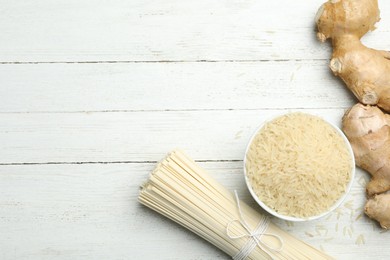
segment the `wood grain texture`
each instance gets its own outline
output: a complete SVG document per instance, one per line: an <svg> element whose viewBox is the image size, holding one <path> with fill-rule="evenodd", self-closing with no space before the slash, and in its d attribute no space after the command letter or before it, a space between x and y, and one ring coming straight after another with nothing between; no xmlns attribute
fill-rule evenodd
<svg viewBox="0 0 390 260"><path fill-rule="evenodd" d="M0 89L1 102L0 112L61 112L159 110L250 109L315 108L345 108L354 105L355 99L347 90L343 83L330 74L327 61L303 61L204 63L199 62L183 63L146 63L112 64L11 64L0 66L0 76L5 82Z"/></svg>
<svg viewBox="0 0 390 260"><path fill-rule="evenodd" d="M226 255L196 236L172 222L160 216L137 203L139 185L145 180L155 164L123 164L109 165L105 164L12 166L0 166L0 228L3 234L0 238L0 255L1 259L164 259L229 259ZM352 259L350 252L356 254L379 258L388 257L388 252L381 250L381 241L390 239L390 233L382 233L379 227L361 215L364 201L364 183L367 176L359 170L351 193L339 210L321 220L293 224L272 219L280 226L296 236L317 247L323 249L338 259ZM199 163L216 179L231 190L237 189L242 200L257 208L245 185L241 162ZM357 243L362 235L365 244Z"/></svg>
<svg viewBox="0 0 390 260"><path fill-rule="evenodd" d="M174 148L178 147L188 151L198 160L242 160L249 139L259 125L274 116L288 112L288 110L223 110L219 111L161 111L89 113L42 113L0 114L0 145L0 164L27 163L50 163L101 162L133 162L156 161L160 159L161 155ZM339 126L345 109L316 109L312 110L290 110L301 111L321 116Z"/></svg>
<svg viewBox="0 0 390 260"><path fill-rule="evenodd" d="M157 61L174 60L185 61L208 60L275 60L298 59L328 59L330 54L329 45L320 45L315 38L314 18L317 10L323 1L293 1L277 0L271 1L235 0L211 1L170 0L166 1L142 0L125 1L121 0L107 1L82 0L61 1L39 0L32 2L2 0L0 6L0 40L1 44L0 55L0 62L54 62L95 61ZM381 1L382 20L376 32L364 37L367 44L378 49L390 49L390 42L382 39L390 39L390 11L387 1Z"/></svg>
<svg viewBox="0 0 390 260"><path fill-rule="evenodd" d="M198 259L229 259L226 255L194 235L140 205L137 201L138 188L165 153L176 147L183 148L218 180L232 190L237 189L242 199L255 206L243 182L242 161L247 143L257 126L274 115L297 110L316 114L338 125L345 110L355 103L355 99L329 71L330 43L320 44L315 38L314 16L323 0L269 1L239 0L206 1L172 0L158 1L152 0L12 1L0 0L0 259ZM390 259L387 244L390 236L362 214L364 187L369 175L358 170L352 192L340 209L323 219L307 223L295 223L273 220L288 232L340 259ZM390 50L390 1L380 0L381 19L377 30L365 36L363 42L374 48Z"/></svg>

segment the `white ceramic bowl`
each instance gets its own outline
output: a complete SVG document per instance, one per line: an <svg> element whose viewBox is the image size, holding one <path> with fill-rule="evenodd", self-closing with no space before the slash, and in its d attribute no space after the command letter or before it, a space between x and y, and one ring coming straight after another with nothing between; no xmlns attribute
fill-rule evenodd
<svg viewBox="0 0 390 260"><path fill-rule="evenodd" d="M342 131L338 127L326 120L319 116L306 113L303 113L320 118L330 125L337 131L344 141L347 148L350 154L351 166L351 177L346 190L344 194L335 202L333 206L326 211L318 215L313 216L305 218L301 218L279 214L274 210L269 207L264 203L260 199L256 194L252 188L250 181L247 175L246 169L247 159L247 154L250 146L253 140L258 133L263 127L266 123L270 122L279 117L289 114L294 112L291 112L283 114L274 117L264 122L258 127L248 143L246 148L244 160L244 168L245 178L246 184L252 196L257 203L265 210L272 215L281 219L298 222L302 221L306 221L318 219L327 215L333 211L341 205L347 196L352 186L355 174L355 161L353 151L351 146L348 140Z"/></svg>

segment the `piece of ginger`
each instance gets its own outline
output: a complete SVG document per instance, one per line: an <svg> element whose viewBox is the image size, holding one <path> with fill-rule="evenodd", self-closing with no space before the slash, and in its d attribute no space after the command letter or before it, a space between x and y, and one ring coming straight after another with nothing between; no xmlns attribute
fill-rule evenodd
<svg viewBox="0 0 390 260"><path fill-rule="evenodd" d="M390 228L390 193L386 193L390 188L390 115L384 113L376 106L363 105L359 103L355 105L349 110L345 114L342 120L342 128L350 142L353 149L356 165L369 172L372 176L372 178L366 187L367 194L369 198L365 207L365 212L369 217L378 221L383 229Z"/></svg>
<svg viewBox="0 0 390 260"><path fill-rule="evenodd" d="M381 51L369 48L363 45L359 39L368 32L375 29L375 25L380 19L377 0L330 0L321 6L317 13L316 20L318 31L317 36L320 41L325 42L328 38L332 39L333 52L330 67L334 74L342 79L362 104L377 105L387 111L390 111L390 53L386 51Z"/></svg>
<svg viewBox="0 0 390 260"><path fill-rule="evenodd" d="M342 128L350 142L355 156L356 165L367 171L372 175L372 180L367 184L366 190L369 197L390 190L390 116L382 112L378 107L372 106L366 106L359 103L355 105L348 111L345 114L342 121Z"/></svg>
<svg viewBox="0 0 390 260"><path fill-rule="evenodd" d="M368 200L365 206L365 213L371 218L376 220L380 223L381 227L386 229L390 228L390 194L388 193L384 194L376 195L375 197Z"/></svg>

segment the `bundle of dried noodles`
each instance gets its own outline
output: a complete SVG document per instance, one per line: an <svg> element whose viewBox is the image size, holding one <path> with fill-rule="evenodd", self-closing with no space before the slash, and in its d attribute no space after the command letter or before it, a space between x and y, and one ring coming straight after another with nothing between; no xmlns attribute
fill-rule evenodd
<svg viewBox="0 0 390 260"><path fill-rule="evenodd" d="M205 239L231 256L235 259L333 259L324 253L297 239L269 222L268 218L253 209L239 200L237 194L232 193L212 178L191 159L178 150L172 152L158 164L147 182L141 187L139 201L146 206L169 218Z"/></svg>

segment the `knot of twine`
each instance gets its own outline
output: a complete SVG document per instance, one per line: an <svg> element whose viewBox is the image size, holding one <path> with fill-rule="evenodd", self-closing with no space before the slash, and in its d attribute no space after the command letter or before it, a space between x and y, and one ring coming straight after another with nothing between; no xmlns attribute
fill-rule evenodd
<svg viewBox="0 0 390 260"><path fill-rule="evenodd" d="M268 217L262 216L256 228L252 231L251 229L245 219L244 219L240 204L240 201L238 197L237 191L235 191L235 197L237 205L239 216L240 219L236 219L229 222L226 227L226 233L230 239L238 239L246 237L248 240L244 246L240 250L233 258L235 260L242 260L249 256L256 246L260 247L271 259L274 259L270 251L277 252L281 252L283 248L283 241L281 237L277 235L265 232L268 227L270 222ZM279 241L280 247L273 247L260 239L264 236L270 236L275 238ZM231 231L232 226L234 223L238 223L244 228L246 232L242 232L237 235L232 234Z"/></svg>

